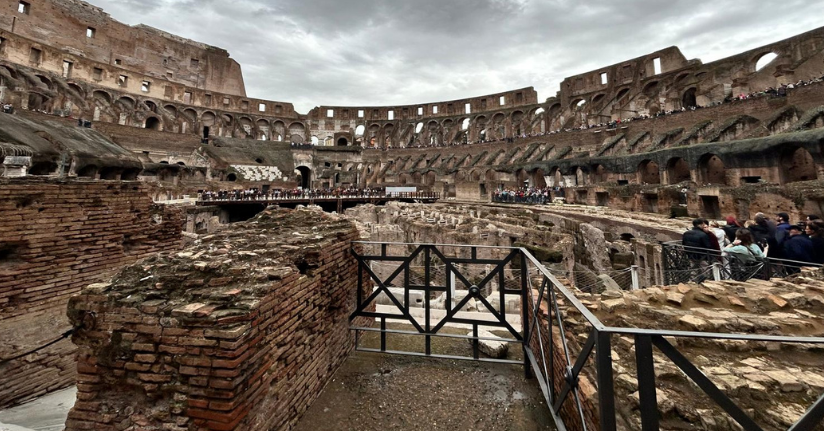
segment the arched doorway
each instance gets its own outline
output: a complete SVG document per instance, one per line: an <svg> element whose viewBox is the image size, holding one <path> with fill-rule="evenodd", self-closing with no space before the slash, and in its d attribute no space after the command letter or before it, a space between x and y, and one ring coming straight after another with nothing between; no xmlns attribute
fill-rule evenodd
<svg viewBox="0 0 824 431"><path fill-rule="evenodd" d="M642 184L660 184L660 177L659 166L654 161L648 160L644 160L639 166L638 170L639 178L639 182Z"/></svg>
<svg viewBox="0 0 824 431"><path fill-rule="evenodd" d="M782 173L781 178L782 184L803 181L817 180L817 172L815 162L811 154L804 147L797 147L786 150L782 156L780 164Z"/></svg>
<svg viewBox="0 0 824 431"><path fill-rule="evenodd" d="M701 183L705 185L727 185L725 164L716 154L704 154L699 160L698 164L699 178Z"/></svg>
<svg viewBox="0 0 824 431"><path fill-rule="evenodd" d="M337 146L348 146L348 141L346 138L342 137L337 140Z"/></svg>
<svg viewBox="0 0 824 431"><path fill-rule="evenodd" d="M158 118L154 117L150 117L146 119L145 126L146 129L155 130L160 130L160 121Z"/></svg>
<svg viewBox="0 0 824 431"><path fill-rule="evenodd" d="M301 166L296 168L299 173L300 179L299 177L299 182L300 186L304 189L311 189L311 169L305 166Z"/></svg>
<svg viewBox="0 0 824 431"><path fill-rule="evenodd" d="M667 164L668 183L672 185L691 180L691 174L689 164L682 158L679 157L670 159Z"/></svg>
<svg viewBox="0 0 824 431"><path fill-rule="evenodd" d="M682 106L687 109L697 107L696 88L693 87L687 90L684 94L682 98Z"/></svg>

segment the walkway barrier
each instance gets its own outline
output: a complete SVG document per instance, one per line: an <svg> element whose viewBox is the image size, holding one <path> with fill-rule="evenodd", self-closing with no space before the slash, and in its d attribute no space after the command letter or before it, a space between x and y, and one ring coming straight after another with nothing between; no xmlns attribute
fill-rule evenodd
<svg viewBox="0 0 824 431"><path fill-rule="evenodd" d="M660 430L656 369L675 366L700 390L701 396L715 403L746 431L763 430L744 409L735 403L692 362L687 351L699 340L738 340L748 342L824 346L824 337L799 337L678 331L607 326L526 249L519 248L455 245L355 242L350 250L360 266L358 287L375 287L371 296L358 298L349 322L359 316L375 319L374 327L351 327L358 341L364 333L379 333L381 348L358 348L366 351L442 358L493 361L480 357L478 343L483 340L519 343L523 351L525 372L537 379L558 430L617 431L616 402L627 402L616 398L616 377L613 367L612 347L614 342L630 343L635 353L635 366L625 370L638 385L641 430ZM431 348L432 337L448 337L472 341L473 355L465 358L435 354ZM425 338L423 352L401 352L388 349L387 334L413 335ZM824 395L792 426L791 431L813 431L824 419ZM488 316L484 318L469 318L460 313L470 300L475 300ZM472 328L471 335L454 335L441 332L447 324L463 324ZM446 296L444 314L434 317L431 294ZM479 334L479 326L494 326L507 335L490 339ZM424 320L412 312L411 298L422 293ZM391 312L370 305L381 295L386 295L392 303ZM585 334L572 333L567 318L585 321ZM412 330L389 329L387 321L399 322ZM513 310L507 297L520 299L520 311ZM655 348L663 355L664 362L652 359ZM521 330L516 330L513 320L519 314L521 319Z"/></svg>
<svg viewBox="0 0 824 431"><path fill-rule="evenodd" d="M698 283L709 280L719 281L728 280L745 281L751 279L769 280L773 278L785 278L791 275L799 273L801 268L806 267L821 268L822 265L805 262L771 258L764 258L742 259L736 254L707 249L685 246L679 241L662 243L662 256L664 276L664 284L669 285L692 282Z"/></svg>
<svg viewBox="0 0 824 431"><path fill-rule="evenodd" d="M256 203L279 202L297 202L321 200L331 201L335 200L354 201L385 200L412 200L431 201L440 199L440 193L430 192L402 193L376 193L340 194L316 192L312 193L288 194L275 194L232 192L227 192L224 194L215 194L211 195L203 194L198 198L198 203L215 202L239 202Z"/></svg>
<svg viewBox="0 0 824 431"><path fill-rule="evenodd" d="M492 202L497 203L511 203L533 205L544 205L552 202L552 196L534 195L528 196L506 195L502 195L492 194Z"/></svg>

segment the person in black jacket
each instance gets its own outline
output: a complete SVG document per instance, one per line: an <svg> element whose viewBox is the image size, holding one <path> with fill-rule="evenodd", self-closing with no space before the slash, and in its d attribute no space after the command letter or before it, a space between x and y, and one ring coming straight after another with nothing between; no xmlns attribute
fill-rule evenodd
<svg viewBox="0 0 824 431"><path fill-rule="evenodd" d="M730 242L734 242L736 239L736 234L738 230L742 228L741 224L737 221L735 217L731 216L726 218L726 225L722 228Z"/></svg>
<svg viewBox="0 0 824 431"><path fill-rule="evenodd" d="M702 218L698 218L693 221L693 228L683 234L682 243L689 258L694 261L707 260L713 249L709 236L705 230L708 226L708 221Z"/></svg>
<svg viewBox="0 0 824 431"><path fill-rule="evenodd" d="M790 273L797 273L805 263L813 263L813 257L815 253L812 240L804 235L801 227L797 225L792 225L787 229L789 237L782 243L783 255L783 260L792 261L787 263L788 269L791 269Z"/></svg>
<svg viewBox="0 0 824 431"><path fill-rule="evenodd" d="M824 223L819 219L813 219L806 224L805 232L812 242L813 248L812 262L818 264L824 264Z"/></svg>

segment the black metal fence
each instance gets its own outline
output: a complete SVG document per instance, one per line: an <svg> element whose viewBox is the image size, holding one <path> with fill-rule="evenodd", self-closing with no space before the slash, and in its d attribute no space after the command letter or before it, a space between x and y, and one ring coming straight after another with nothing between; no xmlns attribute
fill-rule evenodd
<svg viewBox="0 0 824 431"><path fill-rule="evenodd" d="M532 205L543 205L552 202L552 197L548 195L546 196L537 194L533 195L507 194L508 193L501 194L497 193L493 193L492 198L492 202L499 203L512 203Z"/></svg>
<svg viewBox="0 0 824 431"><path fill-rule="evenodd" d="M745 281L751 279L769 280L773 278L784 278L797 273L804 267L821 267L821 265L804 262L770 258L758 258L750 256L741 257L737 254L722 252L715 250L685 246L679 241L662 243L664 283L668 285L691 282L702 282L708 280L728 280Z"/></svg>
<svg viewBox="0 0 824 431"><path fill-rule="evenodd" d="M824 337L800 337L679 331L607 326L526 249L516 248L449 245L423 245L380 243L358 243L368 250L364 255L353 252L360 266L359 289L364 283L375 282L374 294L366 298L358 297L358 306L351 318L362 316L376 318L380 328L352 327L355 332L373 331L381 333L381 348L368 351L395 353L387 350L385 338L387 333L399 332L426 337L426 351L417 355L431 356L430 339L435 336L449 336L438 333L447 322L469 324L474 328L472 337L452 336L471 339L475 347L473 359L479 359L477 325L496 325L506 329L514 341L521 344L525 357L526 373L536 376L558 430L574 429L612 431L617 430L615 379L612 351L613 343L618 339L631 343L635 353L634 379L638 384L641 430L660 430L658 386L656 382L656 368L674 365L710 400L731 417L745 431L763 430L745 410L733 401L700 370L681 349L688 349L693 340L734 340L757 343L784 343L788 345L824 345ZM428 324L431 316L427 310L424 326L412 317L410 311L410 293L416 291L454 293L458 288L467 293L454 307L447 305L447 314L434 325ZM521 297L521 330L517 331L509 321L507 311L493 306L479 293L496 278L499 282L501 300L499 306L504 306L507 293ZM790 431L812 431L824 421L824 395L791 427ZM493 319L481 321L459 317L458 312L469 296L479 299ZM597 391L596 425L589 418L593 416L581 391L580 381L586 374L593 378ZM570 330L567 313L575 313L579 322L583 317L587 340L579 346L569 338L579 336ZM367 305L381 294L388 294L397 310L394 314L371 311ZM460 273L462 265L490 265L493 269L477 283ZM393 262L398 266L386 277L378 276L372 268L373 262ZM391 331L385 323L390 319L408 322L415 331ZM422 256L423 276L411 276L410 267ZM403 298L394 297L389 287L397 278ZM433 275L432 258L443 264L444 272ZM652 360L655 348L661 352L670 364ZM368 273L370 281L361 276Z"/></svg>

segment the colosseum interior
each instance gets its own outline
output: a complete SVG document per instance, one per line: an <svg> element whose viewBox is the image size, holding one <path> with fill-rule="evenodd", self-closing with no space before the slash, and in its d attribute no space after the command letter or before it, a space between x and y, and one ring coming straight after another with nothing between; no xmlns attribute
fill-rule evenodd
<svg viewBox="0 0 824 431"><path fill-rule="evenodd" d="M304 114L290 103L247 97L241 66L224 50L143 25L128 26L82 0L0 0L0 341L0 430L20 430L34 410L56 411L52 430L183 430L437 429L708 430L824 430L824 273L818 264L783 272L789 265L774 260L766 277L735 277L721 255L698 270L673 264L694 258L677 245L694 218L752 220L758 214L787 213L793 222L824 213L824 27L709 63L686 58L676 46L566 78L555 95L542 100L532 87L464 99L402 106L319 106ZM421 364L365 359L371 352L410 349L420 356L445 351ZM498 198L501 191L545 190L541 203ZM421 425L420 408L452 411L436 425ZM69 392L64 407L37 407L45 395ZM504 365L456 361L461 356L482 360L505 359ZM368 399L370 389L405 401ZM433 341L441 328L460 342ZM424 334L425 344L405 341L412 332ZM478 400L455 404L450 391ZM416 365L433 379L412 379ZM448 370L466 380L454 388ZM429 326L439 315L447 325ZM425 406L405 403L417 396Z"/></svg>

